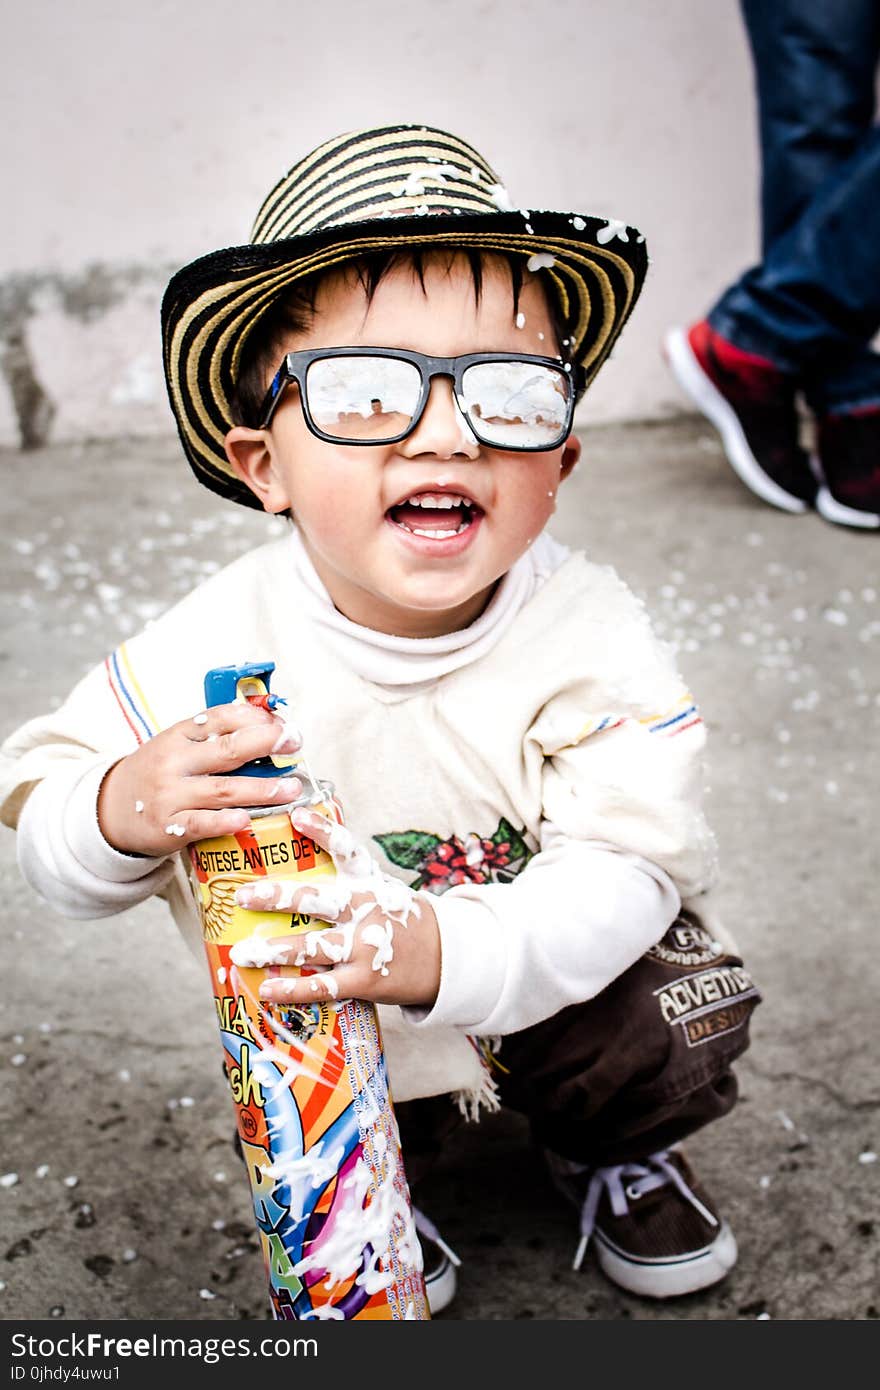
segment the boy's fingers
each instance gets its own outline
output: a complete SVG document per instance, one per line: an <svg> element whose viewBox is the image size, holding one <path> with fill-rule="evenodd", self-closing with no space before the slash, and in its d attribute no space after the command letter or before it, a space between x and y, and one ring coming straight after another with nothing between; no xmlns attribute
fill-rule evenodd
<svg viewBox="0 0 880 1390"><path fill-rule="evenodd" d="M197 713L176 725L181 733L192 742L202 742L214 736L250 726L277 724L284 722L272 713L259 707L241 702L234 703L212 707Z"/></svg>
<svg viewBox="0 0 880 1390"><path fill-rule="evenodd" d="M313 840L315 844L329 853L338 869L356 874L367 870L371 862L369 851L356 841L350 830L328 817L305 806L291 811L290 817L292 825Z"/></svg>
<svg viewBox="0 0 880 1390"><path fill-rule="evenodd" d="M212 707L196 714L177 726L188 740L195 743L212 742L221 736L249 728L274 729L278 746L275 751L288 753L297 751L302 745L303 740L300 732L280 714L243 702L234 703Z"/></svg>
<svg viewBox="0 0 880 1390"><path fill-rule="evenodd" d="M163 826L166 843L162 843L160 852L170 854L197 840L233 835L247 828L250 823L248 813L243 810L234 809L223 811L192 811L174 813Z"/></svg>
<svg viewBox="0 0 880 1390"><path fill-rule="evenodd" d="M296 799L303 792L303 785L300 779L294 775L260 778L255 777L218 775L214 776L193 776L186 781L186 793L189 801L201 808L208 809L220 809L226 807L249 807L285 804Z"/></svg>
<svg viewBox="0 0 880 1390"><path fill-rule="evenodd" d="M301 938L293 935L269 938L255 934L235 942L230 949L230 959L233 964L241 968L252 969L267 969L273 967L293 965L301 949Z"/></svg>
<svg viewBox="0 0 880 1390"><path fill-rule="evenodd" d="M246 968L296 967L330 966L348 958L345 945L337 932L317 930L311 932L292 934L276 937L267 937L257 934L239 940L230 948L230 958L235 965Z"/></svg>
<svg viewBox="0 0 880 1390"><path fill-rule="evenodd" d="M307 835L318 845L326 850L330 851L330 839L333 831L343 829L335 821L313 810L303 807L297 809L291 813L291 822L295 828Z"/></svg>
<svg viewBox="0 0 880 1390"><path fill-rule="evenodd" d="M238 905L250 910L279 911L295 911L322 921L335 922L344 917L351 902L351 892L331 878L322 883L314 882L302 884L292 880L279 880L268 878L259 881L242 885L236 892L236 901Z"/></svg>
<svg viewBox="0 0 880 1390"><path fill-rule="evenodd" d="M296 752L302 742L294 731L292 737L287 737L285 726L275 719L270 722L246 723L236 729L214 732L201 740L187 739L184 745L185 771L191 775L221 773L233 770L254 759L275 755L286 757Z"/></svg>
<svg viewBox="0 0 880 1390"><path fill-rule="evenodd" d="M243 885L236 890L235 898L238 905L249 910L264 911L298 912L325 920L335 920L341 909L339 901L327 894L322 898L312 889L293 880L265 878Z"/></svg>
<svg viewBox="0 0 880 1390"><path fill-rule="evenodd" d="M363 988L359 988L359 974L352 966L340 965L330 969L320 970L313 974L296 976L292 975L273 974L260 985L259 996L264 1003L288 1004L306 1004L325 999L339 999L364 998Z"/></svg>

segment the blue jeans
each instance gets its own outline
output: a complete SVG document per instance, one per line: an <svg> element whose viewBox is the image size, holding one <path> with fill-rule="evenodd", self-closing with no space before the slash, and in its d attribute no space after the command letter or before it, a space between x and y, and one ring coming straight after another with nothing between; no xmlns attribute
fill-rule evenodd
<svg viewBox="0 0 880 1390"><path fill-rule="evenodd" d="M725 292L707 316L712 328L744 350L767 358L796 377L810 406L818 414L880 405L880 356L868 346L880 326L880 125L874 124L876 75L880 51L880 0L740 0L755 65L762 171L762 259Z"/></svg>

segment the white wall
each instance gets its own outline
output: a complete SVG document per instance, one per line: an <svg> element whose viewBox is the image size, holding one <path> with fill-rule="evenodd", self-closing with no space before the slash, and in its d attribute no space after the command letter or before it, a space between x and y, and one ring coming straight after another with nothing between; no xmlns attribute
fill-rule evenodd
<svg viewBox="0 0 880 1390"><path fill-rule="evenodd" d="M737 0L334 0L150 0L50 0L28 7L6 0L3 27L6 58L0 102L5 213L0 254L0 304L5 304L7 382L0 380L0 443L14 443L18 434L8 381L31 370L54 406L51 439L172 430L161 374L158 305L167 275L181 263L219 246L246 242L254 212L278 176L314 145L346 129L401 120L441 125L480 147L520 203L621 217L644 230L653 262L646 290L619 346L586 400L582 421L658 417L683 407L658 353L664 326L698 315L757 248L757 175L751 69Z"/></svg>

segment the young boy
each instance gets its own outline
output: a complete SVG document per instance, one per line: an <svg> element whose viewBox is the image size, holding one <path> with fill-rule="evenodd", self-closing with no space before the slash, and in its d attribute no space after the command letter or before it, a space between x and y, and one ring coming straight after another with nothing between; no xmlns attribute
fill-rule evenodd
<svg viewBox="0 0 880 1390"><path fill-rule="evenodd" d="M184 858L191 841L244 828L248 806L290 800L290 785L224 775L248 760L305 746L312 766L336 785L368 876L342 873L341 892L323 908L334 928L309 943L320 974L307 981L283 972L262 987L265 1000L313 1002L315 979L325 996L378 1002L408 1175L414 1188L459 1115L507 1104L523 1113L558 1185L581 1209L580 1259L589 1240L606 1275L633 1292L665 1298L714 1284L735 1264L736 1241L677 1146L682 1137L730 1110L737 1092L730 1062L747 1047L748 1018L759 996L708 906L715 848L701 810L703 727L692 699L638 603L614 572L554 542L544 530L581 449L571 430L574 405L607 356L638 296L648 262L642 236L621 222L517 208L478 152L444 131L408 126L356 132L332 140L298 163L266 198L249 245L210 254L175 275L163 302L166 379L184 450L200 482L238 503L292 516L291 532L216 574L86 677L57 712L29 722L4 745L3 818L18 829L23 874L57 910L78 917L108 916L158 892L201 959L203 954ZM270 712L241 703L202 710L204 671L247 659L270 660L302 737ZM387 973L375 969L375 933L390 880L409 885L407 927L395 930ZM453 1285L442 1249L425 1237L433 1311L450 1299ZM295 822L326 845L328 822L307 810Z"/></svg>

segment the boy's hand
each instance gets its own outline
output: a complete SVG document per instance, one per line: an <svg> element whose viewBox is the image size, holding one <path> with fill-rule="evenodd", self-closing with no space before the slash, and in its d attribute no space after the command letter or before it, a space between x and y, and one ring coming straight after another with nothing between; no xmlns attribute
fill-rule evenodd
<svg viewBox="0 0 880 1390"><path fill-rule="evenodd" d="M161 858L198 839L233 834L247 827L249 816L241 807L287 802L298 796L303 787L298 777L260 778L224 775L248 761L273 753L293 754L301 745L300 735L280 718L254 705L238 702L212 708L167 729L115 764L103 781L98 801L98 821L105 839L117 850Z"/></svg>
<svg viewBox="0 0 880 1390"><path fill-rule="evenodd" d="M355 842L349 831L317 812L299 808L290 813L292 824L331 854L338 874L303 884L267 879L241 887L236 894L238 904L263 911L301 912L332 923L332 928L279 937L253 937L235 944L230 953L234 965L269 968L273 975L260 986L260 998L267 1003L307 1003L330 997L429 1007L436 1000L440 979L440 940L436 917L428 895L415 893L398 879L385 875L366 849ZM303 976L288 974L283 967L303 966L318 972Z"/></svg>

